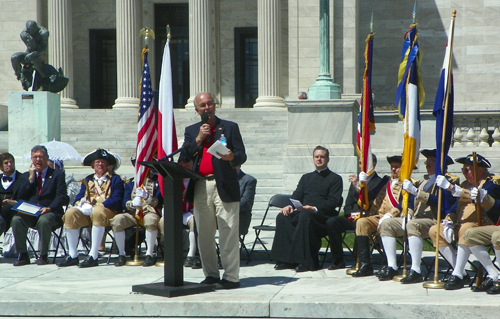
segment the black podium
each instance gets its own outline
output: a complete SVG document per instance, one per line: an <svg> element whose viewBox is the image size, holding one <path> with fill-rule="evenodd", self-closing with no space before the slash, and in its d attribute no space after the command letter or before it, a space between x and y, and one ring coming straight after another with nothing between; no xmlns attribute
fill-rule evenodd
<svg viewBox="0 0 500 319"><path fill-rule="evenodd" d="M174 162L158 161L150 161L138 163L155 171L164 178L164 228L165 232L164 237L164 283L159 283L139 285L132 286L132 291L142 293L168 297L173 297L200 293L214 291L214 285L208 285L184 282L183 277L183 239L182 208L182 180L185 178L204 179L204 177L183 167L179 164Z"/></svg>

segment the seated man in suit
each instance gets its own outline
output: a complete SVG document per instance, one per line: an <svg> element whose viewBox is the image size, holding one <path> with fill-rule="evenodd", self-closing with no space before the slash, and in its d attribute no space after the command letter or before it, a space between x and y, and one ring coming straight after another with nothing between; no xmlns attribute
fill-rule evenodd
<svg viewBox="0 0 500 319"><path fill-rule="evenodd" d="M349 230L354 230L355 228L354 215L359 215L361 210L358 205L359 193L359 182L356 175L350 175L349 180L351 183L344 208L344 216L336 216L330 217L327 221L327 230L330 243L332 259L332 264L327 268L330 270L340 269L345 267L342 244L342 234ZM372 189L378 185L382 179L375 171L367 179L366 183L369 189ZM375 169L377 162L376 155L372 154L373 169Z"/></svg>
<svg viewBox="0 0 500 319"><path fill-rule="evenodd" d="M302 176L291 198L300 201L303 206L294 208L291 204L283 208L276 218L276 231L272 248L272 259L276 260L275 270L294 269L298 272L315 270L319 269L318 252L321 247L321 238L327 235L326 222L328 218L339 214L336 208L341 207L343 201L342 194L343 184L341 176L328 169L329 155L328 149L318 145L313 152L313 159L316 170Z"/></svg>
<svg viewBox="0 0 500 319"><path fill-rule="evenodd" d="M65 174L50 168L48 165L49 156L46 148L40 144L32 148L31 153L32 164L28 172L22 174L17 198L41 206L39 217L22 213L17 213L12 219L11 224L15 241L16 250L19 254L19 258L13 265L18 266L26 265L30 263L26 245L28 228L32 227L38 230L40 239L39 246L40 252L40 256L36 264L45 266L48 262L48 252L51 235L53 230L58 228L61 224L61 217L64 213L63 206L68 204L68 198L66 194Z"/></svg>
<svg viewBox="0 0 500 319"><path fill-rule="evenodd" d="M0 174L1 183L0 184L0 235L7 231L10 226L11 220L15 213L15 211L11 209L16 203L17 192L21 182L21 173L15 169L15 161L13 155L7 152L0 154L0 168L3 174Z"/></svg>
<svg viewBox="0 0 500 319"><path fill-rule="evenodd" d="M95 173L87 176L83 181L80 191L75 199L74 207L67 210L63 217L68 244L69 256L57 266L64 267L78 265L82 268L98 266L98 253L100 244L105 232L105 227L112 226L114 234L115 240L119 249L119 261L126 261L124 248L117 243L123 240L123 247L125 241L125 228L121 225L114 225L113 220L116 215L122 212L122 204L124 189L124 184L122 178L117 175L111 175L108 171L109 165L116 165L116 158L110 154L106 150L99 149L85 156L83 166L90 166L94 169ZM92 225L91 236L91 249L88 257L83 263L79 264L78 254L77 250L80 228L89 226Z"/></svg>
<svg viewBox="0 0 500 319"><path fill-rule="evenodd" d="M252 215L252 211L256 189L257 181L253 176L246 174L241 170L241 166L236 166L235 168L237 172L240 189L240 209L239 232L240 235L246 235L251 222Z"/></svg>

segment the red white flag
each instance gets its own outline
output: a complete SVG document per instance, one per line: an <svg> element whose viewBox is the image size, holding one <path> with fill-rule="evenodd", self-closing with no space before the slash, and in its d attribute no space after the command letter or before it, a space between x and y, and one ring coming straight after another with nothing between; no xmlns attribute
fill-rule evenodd
<svg viewBox="0 0 500 319"><path fill-rule="evenodd" d="M165 45L160 79L159 90L158 128L158 158L161 158L177 150L177 140L174 117L173 108L172 74L171 67L171 63L169 43L168 37ZM159 183L162 195L163 195L163 180L160 175L159 179Z"/></svg>

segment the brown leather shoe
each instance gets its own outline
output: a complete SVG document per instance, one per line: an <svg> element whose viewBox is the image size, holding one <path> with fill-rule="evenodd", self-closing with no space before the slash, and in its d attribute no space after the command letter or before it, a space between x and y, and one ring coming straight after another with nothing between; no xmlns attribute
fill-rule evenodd
<svg viewBox="0 0 500 319"><path fill-rule="evenodd" d="M36 260L36 264L39 265L47 265L48 263L48 256L46 255L42 255L39 257L40 258Z"/></svg>
<svg viewBox="0 0 500 319"><path fill-rule="evenodd" d="M30 264L30 259L27 253L20 253L17 260L13 263L13 266L22 266Z"/></svg>

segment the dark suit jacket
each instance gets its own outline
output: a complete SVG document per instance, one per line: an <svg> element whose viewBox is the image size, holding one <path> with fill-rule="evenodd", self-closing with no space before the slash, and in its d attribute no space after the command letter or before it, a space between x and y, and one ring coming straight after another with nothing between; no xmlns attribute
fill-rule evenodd
<svg viewBox="0 0 500 319"><path fill-rule="evenodd" d="M351 213L354 212L359 212L360 210L359 206L358 205L359 193L357 189L351 184L348 193L344 209L344 215L346 218L350 217ZM377 186L381 181L382 179L375 171L373 175L371 178L368 183L368 187L370 190Z"/></svg>
<svg viewBox="0 0 500 319"><path fill-rule="evenodd" d="M253 176L245 174L244 172L240 170L240 174L238 176L239 180L240 192L241 196L240 197L240 234L245 235L248 233L248 229L251 222L252 212L252 208L254 203L254 199L256 190L257 180Z"/></svg>
<svg viewBox="0 0 500 319"><path fill-rule="evenodd" d="M238 179L236 171L233 167L242 165L246 161L246 157L245 149L239 129L238 125L233 122L220 119L216 116L216 124L214 140L218 140L223 133L227 140L227 147L234 153L234 158L232 162L226 161L213 157L212 162L217 188L219 196L223 202L235 202L240 201L240 196ZM185 162L193 161L193 170L198 173L203 153L203 144L200 146L197 145L195 140L198 135L202 123L201 121L190 126L186 127L184 137L184 145L190 145L187 149L183 150L181 154L181 159ZM193 202L195 180L191 180L188 187L185 198L186 202Z"/></svg>
<svg viewBox="0 0 500 319"><path fill-rule="evenodd" d="M104 200L103 205L107 208L116 211L118 214L123 212L122 208L122 204L124 195L124 183L122 179L119 175L113 175L111 178L111 182L110 189L111 187L111 192L108 198ZM77 195L73 204L80 200L85 196L86 188L85 184L82 184L80 191ZM93 180L95 174L90 174L85 178L88 182Z"/></svg>
<svg viewBox="0 0 500 319"><path fill-rule="evenodd" d="M4 189L2 182L1 184L1 179L3 176L3 174L0 174L0 208L2 205L2 201L5 199L16 199L18 190L21 184L21 178L22 174L18 171L16 170L14 173L15 177L15 181L6 189Z"/></svg>
<svg viewBox="0 0 500 319"><path fill-rule="evenodd" d="M36 183L30 183L29 178L29 172L22 173L21 184L18 191L18 199L22 199L32 203L35 203L44 207L49 207L55 213L63 215L63 206L68 204L69 199L66 193L65 173L55 170L49 167L46 174L44 183L40 195L38 193L37 187Z"/></svg>

